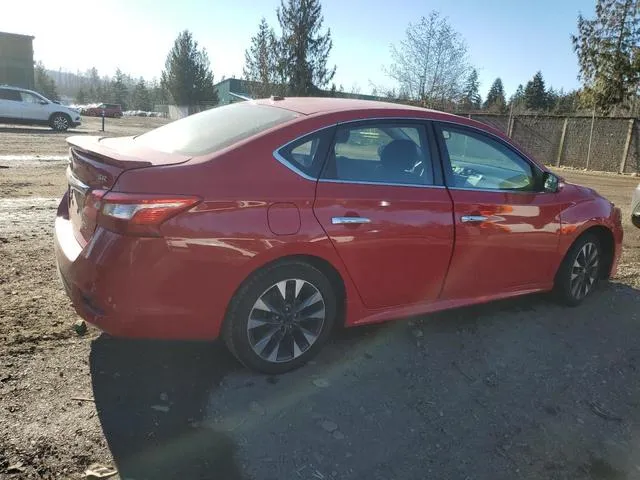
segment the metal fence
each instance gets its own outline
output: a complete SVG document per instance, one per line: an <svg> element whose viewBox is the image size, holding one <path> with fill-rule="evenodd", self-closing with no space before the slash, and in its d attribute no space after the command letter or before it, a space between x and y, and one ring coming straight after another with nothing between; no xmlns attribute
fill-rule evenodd
<svg viewBox="0 0 640 480"><path fill-rule="evenodd" d="M503 131L528 153L548 165L555 166L565 166L593 170L623 173L640 173L640 126L635 118L587 117L564 117L540 115L498 115L483 113L471 114L467 116Z"/></svg>

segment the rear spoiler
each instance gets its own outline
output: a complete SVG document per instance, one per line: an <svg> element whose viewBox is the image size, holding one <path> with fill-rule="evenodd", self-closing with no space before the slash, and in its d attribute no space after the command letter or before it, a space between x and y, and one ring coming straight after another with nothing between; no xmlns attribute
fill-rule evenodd
<svg viewBox="0 0 640 480"><path fill-rule="evenodd" d="M176 164L186 162L191 157L153 150L134 141L134 137L120 137L114 138L95 136L76 135L66 139L73 152L82 155L86 155L103 163L125 169L139 168L151 166Z"/></svg>

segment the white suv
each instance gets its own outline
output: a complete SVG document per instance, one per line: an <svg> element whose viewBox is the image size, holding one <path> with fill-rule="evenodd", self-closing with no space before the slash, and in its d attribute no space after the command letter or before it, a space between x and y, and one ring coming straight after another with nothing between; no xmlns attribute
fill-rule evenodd
<svg viewBox="0 0 640 480"><path fill-rule="evenodd" d="M21 88L4 85L0 85L0 123L13 124L46 125L57 131L65 131L71 127L76 127L81 124L80 113L77 111L59 104L48 99L36 92Z"/></svg>
<svg viewBox="0 0 640 480"><path fill-rule="evenodd" d="M631 210L632 210L631 217L632 222L636 227L640 228L640 183L634 192L632 197L632 201Z"/></svg>

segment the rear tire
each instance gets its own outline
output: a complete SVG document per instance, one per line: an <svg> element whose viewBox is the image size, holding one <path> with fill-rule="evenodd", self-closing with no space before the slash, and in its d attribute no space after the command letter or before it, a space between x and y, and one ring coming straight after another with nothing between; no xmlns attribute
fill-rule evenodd
<svg viewBox="0 0 640 480"><path fill-rule="evenodd" d="M562 303L569 306L577 306L595 290L599 282L604 261L601 244L597 236L588 232L577 239L567 253L556 275L554 291L556 298Z"/></svg>
<svg viewBox="0 0 640 480"><path fill-rule="evenodd" d="M52 115L50 119L50 126L53 130L62 132L68 130L71 124L71 119L68 115L60 113L55 113L57 114Z"/></svg>
<svg viewBox="0 0 640 480"><path fill-rule="evenodd" d="M273 265L254 274L238 291L232 299L223 328L222 337L232 354L249 369L268 374L279 374L299 368L316 355L328 339L335 323L337 301L335 292L326 276L318 269L302 261L292 261Z"/></svg>

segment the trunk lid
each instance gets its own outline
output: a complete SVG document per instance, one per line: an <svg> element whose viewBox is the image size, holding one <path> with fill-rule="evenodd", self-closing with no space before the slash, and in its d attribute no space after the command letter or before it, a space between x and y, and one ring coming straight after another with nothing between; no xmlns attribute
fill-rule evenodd
<svg viewBox="0 0 640 480"><path fill-rule="evenodd" d="M70 149L69 165L67 171L68 187L69 217L72 224L75 237L82 246L86 245L95 230L100 196L112 188L119 176L126 170L176 164L186 162L190 157L179 154L160 152L138 144L133 137L110 138L86 136L74 136L67 139Z"/></svg>

